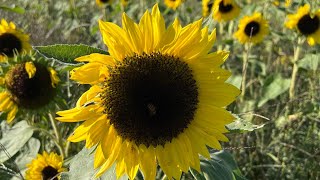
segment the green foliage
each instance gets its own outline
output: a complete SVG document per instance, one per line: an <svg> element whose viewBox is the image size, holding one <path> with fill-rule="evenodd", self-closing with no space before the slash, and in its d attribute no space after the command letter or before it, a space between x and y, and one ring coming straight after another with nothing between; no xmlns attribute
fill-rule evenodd
<svg viewBox="0 0 320 180"><path fill-rule="evenodd" d="M12 7L4 6L0 6L0 10L1 9L8 11L9 11L20 14L24 14L25 13L25 9L21 7L13 5Z"/></svg>
<svg viewBox="0 0 320 180"><path fill-rule="evenodd" d="M57 45L41 46L37 46L33 47L35 50L47 58L52 58L60 61L66 63L76 63L78 62L74 61L75 59L81 56L88 55L93 53L108 54L107 52L98 48L96 48L82 44L80 45L59 44L58 44Z"/></svg>

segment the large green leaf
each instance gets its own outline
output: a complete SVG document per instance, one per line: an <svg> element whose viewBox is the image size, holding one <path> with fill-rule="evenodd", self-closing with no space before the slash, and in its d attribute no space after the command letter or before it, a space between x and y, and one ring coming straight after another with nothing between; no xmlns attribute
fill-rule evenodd
<svg viewBox="0 0 320 180"><path fill-rule="evenodd" d="M0 10L1 9L8 11L9 11L20 14L24 14L25 13L25 9L21 7L13 5L12 7L4 6L0 6Z"/></svg>
<svg viewBox="0 0 320 180"><path fill-rule="evenodd" d="M10 158L9 156L14 156L26 143L31 137L33 133L33 128L28 125L26 121L20 121L11 128L4 133L3 132L3 136L0 140L1 147L0 150L0 163L4 162Z"/></svg>
<svg viewBox="0 0 320 180"><path fill-rule="evenodd" d="M211 154L211 159L201 159L201 160L200 164L202 173L195 171L197 170L190 169L191 173L196 180L209 180L213 179L226 180L234 180L238 179L240 180L245 179L242 175L236 163L231 154L225 151L220 151Z"/></svg>
<svg viewBox="0 0 320 180"><path fill-rule="evenodd" d="M227 129L231 132L229 133L240 133L244 132L253 131L253 130L262 128L264 125L265 124L260 125L256 125L254 124L250 121L242 118L237 115L234 114L232 115L236 117L236 120L233 122L227 125Z"/></svg>
<svg viewBox="0 0 320 180"><path fill-rule="evenodd" d="M115 168L115 164L110 168L100 177L99 178L95 178L95 174L96 174L98 169L95 170L93 166L94 158L94 153L92 152L95 148L90 149L84 148L71 160L70 165L69 172L65 173L62 173L62 177L61 180L86 180L90 179L105 180L112 180L117 179L116 177ZM118 180L127 180L128 178L127 176L123 176Z"/></svg>
<svg viewBox="0 0 320 180"><path fill-rule="evenodd" d="M271 81L272 82L268 84L263 87L263 93L258 103L258 107L262 107L264 104L270 100L274 99L280 95L288 90L290 85L290 79L283 78L280 74L275 74L277 75L272 76ZM270 79L267 80L270 81Z"/></svg>
<svg viewBox="0 0 320 180"><path fill-rule="evenodd" d="M301 68L308 70L312 70L314 71L318 70L318 67L320 63L320 54L306 54L302 59L298 61L298 67Z"/></svg>
<svg viewBox="0 0 320 180"><path fill-rule="evenodd" d="M78 63L73 60L81 56L88 55L94 53L107 54L109 53L101 49L81 44L77 45L61 44L56 44L58 45L40 46L34 46L33 48L38 52L44 56L48 58L52 58L61 61L65 63Z"/></svg>

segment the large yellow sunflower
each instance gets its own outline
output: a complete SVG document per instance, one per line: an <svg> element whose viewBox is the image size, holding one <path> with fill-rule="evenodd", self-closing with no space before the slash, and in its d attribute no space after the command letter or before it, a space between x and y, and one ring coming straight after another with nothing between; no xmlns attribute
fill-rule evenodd
<svg viewBox="0 0 320 180"><path fill-rule="evenodd" d="M138 169L142 171L145 179L155 179L157 162L169 179L174 178L179 179L182 172L187 172L190 167L200 171L199 153L204 157L210 158L206 145L216 149L221 149L219 141L229 141L223 134L228 132L224 125L231 123L234 118L225 108L239 93L239 89L225 82L231 73L219 67L226 59L229 53L222 51L209 53L215 40L215 31L209 33L207 27L202 28L202 19L184 27L176 20L167 28L157 5L152 8L152 13L145 12L138 25L124 13L122 19L122 28L110 22L99 22L104 42L108 47L110 55L93 54L77 58L76 61L89 63L75 69L70 77L82 84L89 84L93 86L79 98L75 108L58 112L58 121L73 122L84 121L67 140L74 142L86 140L86 148L96 145L94 167L99 169L97 176L103 174L112 164L116 163L116 173L118 178L125 173L132 179L136 176Z"/></svg>
<svg viewBox="0 0 320 180"><path fill-rule="evenodd" d="M20 30L16 28L15 24L12 22L8 23L6 20L2 19L0 25L0 62L1 62L5 61L8 56L10 58L14 56L15 52L17 52L20 54L22 54L31 50L31 46L29 43L29 35L25 34Z"/></svg>
<svg viewBox="0 0 320 180"><path fill-rule="evenodd" d="M112 3L113 0L96 0L97 5L100 6L104 6L104 5Z"/></svg>
<svg viewBox="0 0 320 180"><path fill-rule="evenodd" d="M29 61L21 63L13 64L7 69L7 71L4 76L0 76L0 112L7 112L7 121L8 123L12 122L20 108L24 110L32 110L39 109L48 104L52 100L56 93L55 88L58 82L60 81L56 71L53 68L44 66L44 65L38 62L32 61Z"/></svg>
<svg viewBox="0 0 320 180"><path fill-rule="evenodd" d="M240 9L239 7L234 0L215 0L212 8L213 14L213 19L214 19L219 22L225 21L229 21L237 17L240 13Z"/></svg>
<svg viewBox="0 0 320 180"><path fill-rule="evenodd" d="M60 179L59 175L58 174L66 170L62 167L63 165L63 161L62 157L52 152L49 155L47 152L43 152L43 154L38 154L36 159L33 159L31 163L27 165L28 168L26 172L26 180L56 180Z"/></svg>
<svg viewBox="0 0 320 180"><path fill-rule="evenodd" d="M237 38L242 44L246 43L251 42L255 44L261 42L264 38L269 32L268 22L262 17L261 13L255 13L251 16L246 16L244 17L240 20L237 32L234 33L235 38Z"/></svg>
<svg viewBox="0 0 320 180"><path fill-rule="evenodd" d="M302 35L307 36L308 44L312 46L316 44L316 43L320 44L320 9L318 9L313 15L310 11L310 5L308 4L303 5L305 6L299 7L299 8L296 14L291 14L287 16L288 20L285 24L286 27L290 29L297 29Z"/></svg>
<svg viewBox="0 0 320 180"><path fill-rule="evenodd" d="M202 13L204 17L205 17L209 16L212 10L213 2L213 0L202 0Z"/></svg>
<svg viewBox="0 0 320 180"><path fill-rule="evenodd" d="M176 8L180 6L183 2L185 0L164 0L165 5L170 8L176 10Z"/></svg>

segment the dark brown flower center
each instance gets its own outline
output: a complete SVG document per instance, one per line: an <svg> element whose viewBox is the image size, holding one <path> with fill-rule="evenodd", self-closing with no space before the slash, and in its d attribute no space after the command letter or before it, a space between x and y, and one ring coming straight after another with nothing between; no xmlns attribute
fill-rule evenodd
<svg viewBox="0 0 320 180"><path fill-rule="evenodd" d="M58 174L58 171L54 168L52 166L48 166L44 168L41 172L42 176L42 180L58 180L58 177L54 177Z"/></svg>
<svg viewBox="0 0 320 180"><path fill-rule="evenodd" d="M105 82L104 87L105 91L102 96L107 117L114 126L117 132L122 138L130 140L134 142L138 145L143 144L147 146L154 145L152 146L163 145L176 137L186 129L194 117L198 102L198 89L191 70L188 64L175 57L158 53L148 54L139 56L127 57L120 63L110 70L109 78Z"/></svg>
<svg viewBox="0 0 320 180"><path fill-rule="evenodd" d="M224 1L221 1L219 4L219 12L223 13L227 13L231 11L233 8L232 4L225 4Z"/></svg>
<svg viewBox="0 0 320 180"><path fill-rule="evenodd" d="M314 16L312 19L311 17L308 13L307 15L304 15L298 22L297 26L299 31L304 35L309 35L315 32L319 29L320 23L319 17L318 16Z"/></svg>
<svg viewBox="0 0 320 180"><path fill-rule="evenodd" d="M245 28L244 31L246 35L252 37L250 36L254 36L259 33L260 29L260 24L258 22L254 21L253 21L249 23L248 23Z"/></svg>
<svg viewBox="0 0 320 180"><path fill-rule="evenodd" d="M22 43L20 39L13 34L9 33L5 33L1 35L0 36L0 54L4 54L9 57L13 57L15 51L20 52L21 52L22 48Z"/></svg>
<svg viewBox="0 0 320 180"><path fill-rule="evenodd" d="M27 109L36 109L41 107L49 103L52 99L55 93L55 91L51 84L51 80L49 71L46 67L38 63L34 63L36 68L36 72L34 76L30 79L25 68L25 63L21 63L14 66L6 75L6 86L13 96L15 102L20 106Z"/></svg>

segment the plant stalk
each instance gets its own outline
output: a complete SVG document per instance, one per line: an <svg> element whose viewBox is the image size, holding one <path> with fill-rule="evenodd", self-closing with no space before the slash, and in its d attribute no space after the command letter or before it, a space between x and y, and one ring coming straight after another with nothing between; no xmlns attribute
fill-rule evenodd
<svg viewBox="0 0 320 180"><path fill-rule="evenodd" d="M290 87L289 92L289 96L290 100L293 100L295 95L295 85L297 77L298 71L298 67L297 62L298 62L301 49L300 48L300 42L298 42L298 44L294 52L293 67L293 71L292 71Z"/></svg>
<svg viewBox="0 0 320 180"><path fill-rule="evenodd" d="M59 132L57 126L56 122L51 113L47 114L49 115L49 118L55 134L56 138L58 143L57 146L59 150L60 154L64 160L65 154L65 152L63 146L63 141Z"/></svg>

